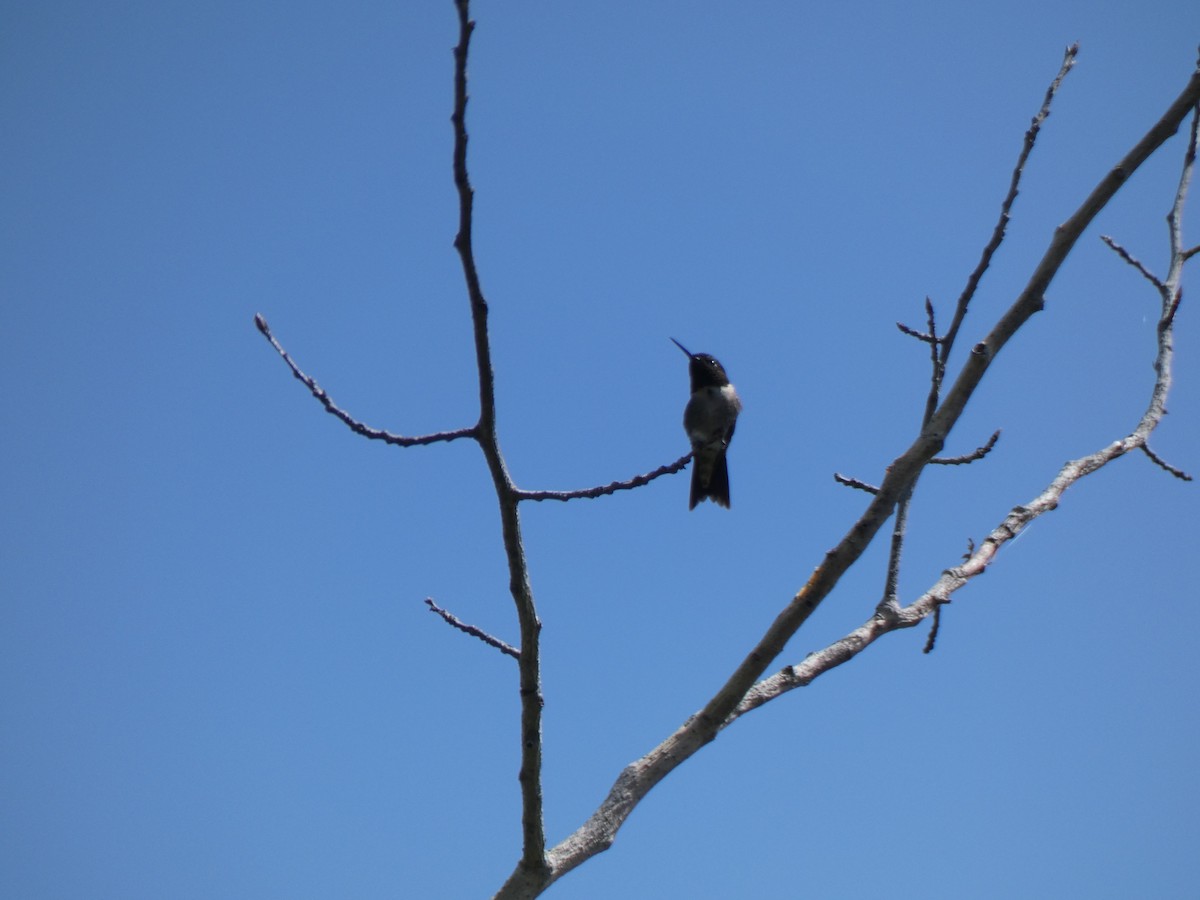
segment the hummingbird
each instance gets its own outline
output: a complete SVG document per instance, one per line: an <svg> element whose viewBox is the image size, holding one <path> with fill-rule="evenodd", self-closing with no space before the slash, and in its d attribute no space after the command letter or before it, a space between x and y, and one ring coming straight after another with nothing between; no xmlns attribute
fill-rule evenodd
<svg viewBox="0 0 1200 900"><path fill-rule="evenodd" d="M721 363L711 355L692 353L675 339L670 338L689 358L691 395L684 412L683 424L693 449L693 468L688 509L693 509L701 500L710 499L719 506L730 508L730 497L726 453L741 407L741 402Z"/></svg>

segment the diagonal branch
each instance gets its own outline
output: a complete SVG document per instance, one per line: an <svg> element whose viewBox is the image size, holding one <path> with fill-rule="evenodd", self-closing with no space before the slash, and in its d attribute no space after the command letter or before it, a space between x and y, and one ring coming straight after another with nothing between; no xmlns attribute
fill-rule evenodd
<svg viewBox="0 0 1200 900"><path fill-rule="evenodd" d="M756 684L747 694L730 721L795 688L808 685L817 677L849 660L887 632L914 626L952 600L951 595L987 570L1001 548L1019 536L1036 518L1057 509L1066 490L1087 476L1134 450L1140 449L1173 474L1183 475L1157 458L1148 448L1147 439L1165 416L1165 400L1171 386L1173 363L1173 324L1185 252L1177 239L1180 218L1194 168L1200 110L1196 107L1188 147L1172 211L1171 267L1167 280L1149 279L1160 287L1163 295L1156 337L1155 378L1149 402L1136 428L1124 437L1091 454L1066 463L1047 487L1027 504L1014 508L977 548L973 547L962 565L946 570L934 585L909 606L898 608L893 616L877 616L834 643ZM926 646L927 652L936 636L937 620Z"/></svg>
<svg viewBox="0 0 1200 900"><path fill-rule="evenodd" d="M1181 480L1190 482L1194 477L1185 471L1174 466L1168 463L1163 459L1149 447L1148 443L1143 443L1140 448L1155 464L1175 477Z"/></svg>
<svg viewBox="0 0 1200 900"><path fill-rule="evenodd" d="M520 651L508 644L478 628L462 621L448 611L437 605L432 598L426 598L424 601L431 611L437 614L448 624L461 631L476 638L508 655L520 659Z"/></svg>
<svg viewBox="0 0 1200 900"><path fill-rule="evenodd" d="M1100 235L1101 240L1115 252L1127 263L1133 267L1157 288L1161 290L1162 286L1161 280L1149 271L1139 260L1134 257L1121 245L1108 235Z"/></svg>
<svg viewBox="0 0 1200 900"><path fill-rule="evenodd" d="M1025 134L1023 145L1011 177L1009 190L1002 204L1000 214L992 235L956 304L956 309L951 324L944 337L942 357L943 366L948 358L970 303L983 276L1004 239L1012 207L1016 199L1026 163L1033 149L1042 125L1050 113L1052 103L1062 82L1073 67L1080 47L1076 43L1067 47L1059 72L1047 90L1042 105Z"/></svg>
<svg viewBox="0 0 1200 900"><path fill-rule="evenodd" d="M701 709L654 749L622 771L602 804L580 828L547 853L550 870L544 879L520 879L516 871L497 897L533 897L559 877L612 844L620 827L643 797L676 768L712 740L730 721L747 711L747 704L761 705L758 679L852 564L857 561L922 467L938 452L996 355L1026 321L1043 307L1045 291L1086 227L1135 171L1176 130L1200 98L1200 70L1152 128L1100 182L1075 213L1057 228L1045 253L1023 291L984 340L976 344L953 386L913 445L894 461L867 510L835 547L827 552L803 588L795 595L721 689ZM1029 506L1016 508L963 565L947 572L934 588L916 602L921 613L912 624L988 564L998 548L1022 530L1037 515L1054 507L1068 485L1146 441L1140 425L1137 432L1092 455L1067 464L1047 489ZM913 617L904 606L893 616L877 616L839 643L833 657L855 655L885 628L893 629ZM1166 326L1161 326L1157 390L1169 368L1170 319L1164 315ZM1162 407L1153 401L1142 424L1158 422L1151 411Z"/></svg>
<svg viewBox="0 0 1200 900"><path fill-rule="evenodd" d="M1065 491L1077 482L1134 449L1145 449L1145 437L1140 426L1136 431L1090 455L1068 462L1045 489L1026 505L1015 507L987 537L962 565L946 570L935 584L910 605L898 609L890 616L875 616L836 642L756 684L747 694L730 718L729 722L794 689L806 686L823 674L852 659L885 634L915 626L950 601L952 594L983 573L994 560L1000 549L1020 535L1037 518L1057 508ZM1151 417L1150 431L1161 421L1161 410L1156 414L1148 409L1147 416ZM926 645L926 653L930 650L935 639L937 620Z"/></svg>
<svg viewBox="0 0 1200 900"><path fill-rule="evenodd" d="M264 317L260 314L255 315L255 325L274 348L291 370L294 376L303 383L328 412L338 418L356 433L368 438L399 446L412 446L451 441L459 438L476 436L476 427L472 427L411 437L401 436L365 425L338 407L316 381L302 371L273 335Z"/></svg>

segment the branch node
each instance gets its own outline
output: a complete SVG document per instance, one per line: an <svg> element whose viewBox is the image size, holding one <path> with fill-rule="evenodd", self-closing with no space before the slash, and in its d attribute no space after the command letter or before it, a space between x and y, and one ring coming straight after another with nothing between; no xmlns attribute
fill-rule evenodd
<svg viewBox="0 0 1200 900"><path fill-rule="evenodd" d="M893 625L899 620L901 607L898 598L894 595L889 595L884 597L877 606L875 612L875 619L887 625Z"/></svg>

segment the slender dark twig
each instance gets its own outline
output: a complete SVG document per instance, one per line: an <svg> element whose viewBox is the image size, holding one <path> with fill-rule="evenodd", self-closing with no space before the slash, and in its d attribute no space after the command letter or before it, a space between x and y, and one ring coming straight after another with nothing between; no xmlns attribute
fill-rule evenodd
<svg viewBox="0 0 1200 900"><path fill-rule="evenodd" d="M930 343L936 343L938 339L934 335L924 332L919 331L901 322L895 322L896 326L902 333L915 338L923 342Z"/></svg>
<svg viewBox="0 0 1200 900"><path fill-rule="evenodd" d="M880 491L878 487L855 478L849 477L835 472L833 476L836 482L845 486L861 490L870 494L876 494Z"/></svg>
<svg viewBox="0 0 1200 900"><path fill-rule="evenodd" d="M940 629L941 604L934 606L932 614L932 624L925 644L922 653L929 654L934 650Z"/></svg>
<svg viewBox="0 0 1200 900"><path fill-rule="evenodd" d="M1168 463L1152 450L1146 442L1141 445L1142 451L1157 465L1175 477L1185 481L1192 481L1194 477L1183 470Z"/></svg>
<svg viewBox="0 0 1200 900"><path fill-rule="evenodd" d="M1133 267L1156 287L1161 290L1163 286L1161 280L1149 271L1140 261L1135 258L1121 245L1108 235L1100 235L1101 240L1122 258L1126 262Z"/></svg>
<svg viewBox="0 0 1200 900"><path fill-rule="evenodd" d="M935 457L930 460L931 464L955 466L969 464L986 456L994 447L1001 433L998 428L991 436L986 443L970 453L954 457Z"/></svg>
<svg viewBox="0 0 1200 900"><path fill-rule="evenodd" d="M1066 48L1059 72L1046 91L1042 105L1025 134L1023 145L1011 177L1009 191L1002 203L999 217L989 241L957 302L952 322L943 339L943 366L948 358L970 303L983 276L1004 239L1012 208L1018 194L1025 165L1033 149L1043 123L1050 114L1053 101L1063 81L1076 62L1079 46L1076 42Z"/></svg>
<svg viewBox="0 0 1200 900"><path fill-rule="evenodd" d="M354 432L367 438L405 447L452 441L460 438L476 436L476 427L471 427L411 437L399 435L365 425L338 407L316 381L302 371L272 333L264 317L260 314L255 314L255 325L289 367L295 377L304 384L325 409L344 423Z"/></svg>
<svg viewBox="0 0 1200 900"><path fill-rule="evenodd" d="M895 510L883 596L877 608L877 613L891 615L899 605L899 576L901 559L907 532L908 516L919 473L919 471L900 496ZM944 368L942 361L944 350L938 338L935 312L931 299L927 296L925 300L925 307L930 348L931 382L921 423L922 431L926 428L936 408L940 393Z"/></svg>
<svg viewBox="0 0 1200 900"><path fill-rule="evenodd" d="M689 453L674 462L628 480L613 482L606 485L583 489L564 491L536 490L518 490L516 495L519 500L530 500L535 501L550 500L567 501L572 499L595 498L642 486L662 476L676 473L684 469L692 458L693 453Z"/></svg>
<svg viewBox="0 0 1200 900"><path fill-rule="evenodd" d="M463 622L451 613L435 603L432 598L426 598L424 601L431 611L437 614L451 626L463 632L476 638L510 656L519 659L521 654L519 650L476 627Z"/></svg>

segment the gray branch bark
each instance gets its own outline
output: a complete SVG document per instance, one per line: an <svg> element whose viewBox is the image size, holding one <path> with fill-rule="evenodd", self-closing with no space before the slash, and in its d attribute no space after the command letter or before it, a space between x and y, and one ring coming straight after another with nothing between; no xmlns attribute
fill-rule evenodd
<svg viewBox="0 0 1200 900"><path fill-rule="evenodd" d="M918 624L991 563L997 552L1039 516L1055 508L1066 488L1127 452L1145 446L1148 435L1160 421L1171 382L1172 324L1179 300L1179 279L1188 253L1180 247L1178 223L1195 157L1195 121L1171 220L1172 269L1164 281L1155 368L1156 378L1150 403L1133 432L1098 451L1068 463L1041 494L1026 505L1016 507L963 564L948 570L929 591L908 607L884 608L859 628L818 653L761 681L762 675L846 571L860 557L924 467L937 455L990 365L1012 337L1044 304L1045 292L1085 229L1143 162L1174 134L1200 101L1200 69L1177 98L1137 144L1105 176L1074 213L1056 229L1041 260L1024 289L983 340L976 343L957 378L911 446L893 462L866 511L824 559L715 696L665 740L621 772L601 805L581 827L547 852L545 867L528 867L523 859L495 897L505 900L536 897L561 876L611 846L623 822L651 789L737 718L856 656L883 634Z"/></svg>

